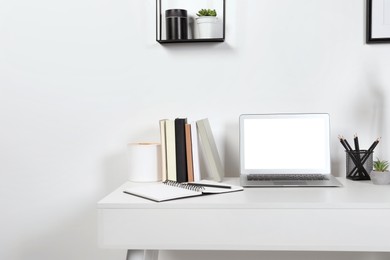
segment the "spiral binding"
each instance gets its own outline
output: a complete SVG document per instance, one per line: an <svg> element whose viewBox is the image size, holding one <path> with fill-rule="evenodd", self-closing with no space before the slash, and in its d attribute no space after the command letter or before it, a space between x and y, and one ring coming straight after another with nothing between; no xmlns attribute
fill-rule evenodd
<svg viewBox="0 0 390 260"><path fill-rule="evenodd" d="M182 188L194 191L199 192L203 191L205 188L201 186L197 186L186 183L181 183L174 181L169 180L162 182L166 185Z"/></svg>

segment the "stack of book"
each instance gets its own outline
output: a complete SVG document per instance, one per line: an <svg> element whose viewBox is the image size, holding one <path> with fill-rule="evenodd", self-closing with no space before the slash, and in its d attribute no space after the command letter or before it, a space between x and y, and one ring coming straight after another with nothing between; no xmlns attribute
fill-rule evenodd
<svg viewBox="0 0 390 260"><path fill-rule="evenodd" d="M199 120L193 123L187 123L187 118L177 118L173 120L169 119L164 119L160 120L160 124L162 165L162 181L169 180L179 182L192 182L201 180L200 165L200 152L202 153L208 174L216 181L221 181L224 175L224 173L222 165L208 119Z"/></svg>

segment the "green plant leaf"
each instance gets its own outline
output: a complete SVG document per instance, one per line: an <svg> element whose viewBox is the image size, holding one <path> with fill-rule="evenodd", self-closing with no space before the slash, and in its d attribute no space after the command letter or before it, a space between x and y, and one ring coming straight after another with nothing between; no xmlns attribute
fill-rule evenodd
<svg viewBox="0 0 390 260"><path fill-rule="evenodd" d="M385 160L380 160L378 157L377 160L373 162L373 167L375 171L383 172L388 170L389 166L389 162Z"/></svg>
<svg viewBox="0 0 390 260"><path fill-rule="evenodd" d="M199 16L217 16L217 13L215 9L201 9L201 11L200 9L196 15Z"/></svg>

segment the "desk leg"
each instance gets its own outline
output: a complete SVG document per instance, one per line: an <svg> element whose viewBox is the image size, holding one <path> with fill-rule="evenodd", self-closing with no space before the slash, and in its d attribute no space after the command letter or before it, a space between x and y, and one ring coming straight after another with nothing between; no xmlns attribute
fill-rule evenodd
<svg viewBox="0 0 390 260"><path fill-rule="evenodd" d="M128 250L127 253L126 260L158 260L158 250Z"/></svg>

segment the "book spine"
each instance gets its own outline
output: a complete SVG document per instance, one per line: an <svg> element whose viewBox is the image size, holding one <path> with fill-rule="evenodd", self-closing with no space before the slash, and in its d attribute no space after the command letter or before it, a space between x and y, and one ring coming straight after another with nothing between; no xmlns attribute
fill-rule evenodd
<svg viewBox="0 0 390 260"><path fill-rule="evenodd" d="M167 168L167 179L172 181L176 181L177 180L176 173L176 157L175 132L175 128L174 121L172 120L167 120L165 121L166 137L166 148Z"/></svg>
<svg viewBox="0 0 390 260"><path fill-rule="evenodd" d="M185 124L185 128L186 146L186 150L187 168L187 178L188 182L192 182L194 181L193 164L192 145L191 129L191 125L189 124Z"/></svg>
<svg viewBox="0 0 390 260"><path fill-rule="evenodd" d="M161 165L162 181L166 181L167 179L167 166L166 147L166 129L165 124L166 120L164 119L159 121L160 130L160 134L161 152Z"/></svg>
<svg viewBox="0 0 390 260"><path fill-rule="evenodd" d="M175 120L175 127L176 159L176 173L177 179L176 177L177 182L187 182L187 165L186 152L186 148L185 129L186 119L182 118L178 118L176 119Z"/></svg>
<svg viewBox="0 0 390 260"><path fill-rule="evenodd" d="M200 139L200 143L204 156L206 163L207 168L212 178L216 181L222 181L224 173L221 161L218 152L208 119L203 119L198 121L197 120L198 131Z"/></svg>
<svg viewBox="0 0 390 260"><path fill-rule="evenodd" d="M198 132L196 122L193 122L191 125L192 146L193 165L193 169L194 181L199 181L201 180L200 167L199 150L198 145L199 144L198 137Z"/></svg>

